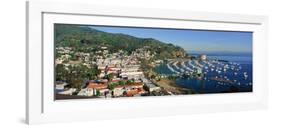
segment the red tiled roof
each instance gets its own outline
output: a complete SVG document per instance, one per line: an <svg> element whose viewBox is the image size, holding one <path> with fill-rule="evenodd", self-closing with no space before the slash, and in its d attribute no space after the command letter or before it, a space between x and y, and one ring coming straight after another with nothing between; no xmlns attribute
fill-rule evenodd
<svg viewBox="0 0 281 125"><path fill-rule="evenodd" d="M143 92L145 90L142 88L138 88L138 90L137 88L138 92Z"/></svg>
<svg viewBox="0 0 281 125"><path fill-rule="evenodd" d="M114 84L119 82L121 80L113 80L107 83L111 84Z"/></svg>
<svg viewBox="0 0 281 125"><path fill-rule="evenodd" d="M114 87L116 88L122 88L126 86L119 86L121 85Z"/></svg>
<svg viewBox="0 0 281 125"><path fill-rule="evenodd" d="M125 85L119 85L114 88L118 88L129 87L134 87L132 86L137 87L143 87L144 84L140 82L138 83L133 83Z"/></svg>
<svg viewBox="0 0 281 125"><path fill-rule="evenodd" d="M126 92L126 96L133 96L139 93L137 89L133 90L130 90Z"/></svg>
<svg viewBox="0 0 281 125"><path fill-rule="evenodd" d="M99 89L97 90L104 89L105 89L109 86L106 84L102 84L92 83L88 83L90 84L86 87L88 88Z"/></svg>
<svg viewBox="0 0 281 125"><path fill-rule="evenodd" d="M140 82L135 82L137 83L133 83L126 86L135 86L142 87L144 84Z"/></svg>

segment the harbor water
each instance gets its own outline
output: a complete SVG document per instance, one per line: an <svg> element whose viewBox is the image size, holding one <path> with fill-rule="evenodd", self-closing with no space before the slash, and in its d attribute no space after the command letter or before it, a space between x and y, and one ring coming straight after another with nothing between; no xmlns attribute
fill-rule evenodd
<svg viewBox="0 0 281 125"><path fill-rule="evenodd" d="M178 61L162 63L155 68L155 71L158 73L166 76L186 73L190 73L187 71L195 71L199 68L204 75L200 77L177 77L175 80L177 85L184 88L192 89L195 93L199 94L210 93L218 93L241 92L252 92L252 83L253 85L252 76L252 55L208 55L208 59L205 61L198 61L198 59L189 61L182 62Z"/></svg>

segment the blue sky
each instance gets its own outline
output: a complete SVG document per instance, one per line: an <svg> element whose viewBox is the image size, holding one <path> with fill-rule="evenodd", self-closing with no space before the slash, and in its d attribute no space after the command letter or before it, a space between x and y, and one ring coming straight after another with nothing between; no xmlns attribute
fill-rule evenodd
<svg viewBox="0 0 281 125"><path fill-rule="evenodd" d="M106 32L113 33L121 33L126 34L137 37L144 38L153 38L161 41L167 43L171 43L182 47L188 52L233 52L252 53L252 32L232 32L218 31L196 30L191 30L183 29L185 30L167 29L159 29L145 28L111 27L93 26L89 26L92 28Z"/></svg>

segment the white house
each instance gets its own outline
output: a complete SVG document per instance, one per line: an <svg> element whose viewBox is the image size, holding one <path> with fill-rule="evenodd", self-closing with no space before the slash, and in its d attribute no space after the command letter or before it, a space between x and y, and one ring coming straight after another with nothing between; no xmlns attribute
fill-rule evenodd
<svg viewBox="0 0 281 125"><path fill-rule="evenodd" d="M80 96L93 96L94 92L92 88L84 88L86 89L81 89L81 91L77 94Z"/></svg>
<svg viewBox="0 0 281 125"><path fill-rule="evenodd" d="M123 95L124 91L124 88L123 90L124 87L115 87L113 90L114 96L119 96Z"/></svg>
<svg viewBox="0 0 281 125"><path fill-rule="evenodd" d="M72 95L76 90L76 88L70 88L70 89L60 92L58 92L58 94L67 95Z"/></svg>
<svg viewBox="0 0 281 125"><path fill-rule="evenodd" d="M57 82L55 88L56 86L56 90L64 90L66 85L68 85L68 83L62 82Z"/></svg>
<svg viewBox="0 0 281 125"><path fill-rule="evenodd" d="M145 83L145 85L149 90L149 92L156 91L162 90L161 89L161 88L151 83Z"/></svg>

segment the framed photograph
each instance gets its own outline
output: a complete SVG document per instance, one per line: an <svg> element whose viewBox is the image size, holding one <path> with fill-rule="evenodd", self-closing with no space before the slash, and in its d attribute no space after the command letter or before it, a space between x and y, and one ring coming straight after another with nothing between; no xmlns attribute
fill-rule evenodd
<svg viewBox="0 0 281 125"><path fill-rule="evenodd" d="M27 32L26 36L27 48L27 106L26 117L29 124L75 121L125 118L176 115L196 113L261 109L267 107L267 86L266 49L267 17L263 16L182 11L176 10L166 10L147 8L136 8L94 5L79 3L31 2L26 3L27 17Z"/></svg>

